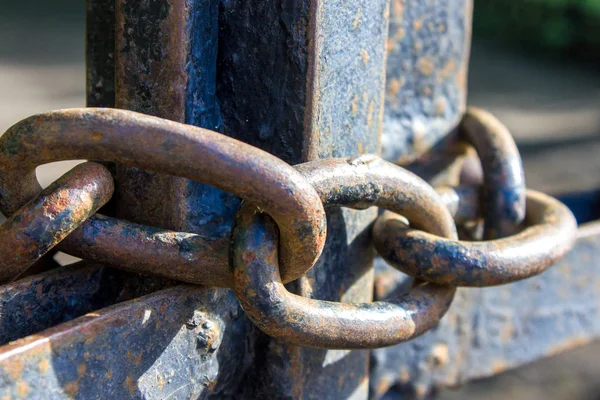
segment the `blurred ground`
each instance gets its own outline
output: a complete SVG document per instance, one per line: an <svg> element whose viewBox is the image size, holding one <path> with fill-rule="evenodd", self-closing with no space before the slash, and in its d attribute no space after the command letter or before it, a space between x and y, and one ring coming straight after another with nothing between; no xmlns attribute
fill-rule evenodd
<svg viewBox="0 0 600 400"><path fill-rule="evenodd" d="M490 110L506 123L516 138L523 155L528 186L555 194L570 191L580 191L600 188L600 74L568 63L560 64L531 59L524 54L514 54L476 41L473 47L470 77L470 103ZM83 1L58 0L49 4L32 0L2 4L9 0L0 0L0 6L4 13L0 17L0 133L18 120L32 114L52 109L84 106L85 99L83 54L84 48ZM599 399L600 344L572 351L496 377L472 383L457 391L444 391L440 396L442 400L477 399L493 400L509 398L517 400L542 399L554 400ZM38 172L43 183L51 182L68 167L56 165Z"/></svg>

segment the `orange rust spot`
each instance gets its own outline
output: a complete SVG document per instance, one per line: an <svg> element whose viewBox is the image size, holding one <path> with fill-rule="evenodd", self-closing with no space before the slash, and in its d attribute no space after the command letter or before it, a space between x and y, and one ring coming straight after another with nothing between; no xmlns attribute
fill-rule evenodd
<svg viewBox="0 0 600 400"><path fill-rule="evenodd" d="M111 379L113 375L112 370L111 372L110 370L106 372L105 377L107 379Z"/></svg>
<svg viewBox="0 0 600 400"><path fill-rule="evenodd" d="M351 108L352 113L355 118L358 114L358 107L359 97L356 93L352 101Z"/></svg>
<svg viewBox="0 0 600 400"><path fill-rule="evenodd" d="M370 102L368 110L367 119L367 125L370 126L372 122L374 114L374 106L373 102Z"/></svg>
<svg viewBox="0 0 600 400"><path fill-rule="evenodd" d="M40 371L42 374L46 374L48 371L50 367L49 363L47 360L43 359L38 363L38 367Z"/></svg>
<svg viewBox="0 0 600 400"><path fill-rule="evenodd" d="M388 95L392 97L397 97L400 91L404 84L404 79L400 80L401 79L393 79L389 82L388 87Z"/></svg>
<svg viewBox="0 0 600 400"><path fill-rule="evenodd" d="M443 98L439 98L435 103L435 105L436 115L440 116L444 115L445 112L447 107L447 103L445 99Z"/></svg>
<svg viewBox="0 0 600 400"><path fill-rule="evenodd" d="M398 28L395 33L395 38L398 40L404 39L406 32L404 28Z"/></svg>
<svg viewBox="0 0 600 400"><path fill-rule="evenodd" d="M25 381L19 380L17 384L17 395L18 393L19 397L24 398L27 394L29 390L29 386L28 385Z"/></svg>
<svg viewBox="0 0 600 400"><path fill-rule="evenodd" d="M353 22L353 29L355 29L359 26L362 15L362 10L360 7L357 11L355 18Z"/></svg>
<svg viewBox="0 0 600 400"><path fill-rule="evenodd" d="M94 141L99 141L103 139L104 138L104 134L100 132L93 132L91 135L91 139Z"/></svg>
<svg viewBox="0 0 600 400"><path fill-rule="evenodd" d="M449 350L447 345L443 344L436 344L432 349L430 354L431 360L435 366L443 366L447 364L449 360Z"/></svg>
<svg viewBox="0 0 600 400"><path fill-rule="evenodd" d="M78 382L74 381L75 382L68 382L68 383L64 385L64 390L68 396L69 395L71 397L75 397L78 391Z"/></svg>
<svg viewBox="0 0 600 400"><path fill-rule="evenodd" d="M413 22L413 29L414 31L418 31L422 28L423 24L423 19L418 19Z"/></svg>
<svg viewBox="0 0 600 400"><path fill-rule="evenodd" d="M364 154L364 147L362 142L359 142L358 145L358 152L360 155Z"/></svg>
<svg viewBox="0 0 600 400"><path fill-rule="evenodd" d="M361 53L361 57L364 64L367 64L369 62L370 58L370 56L368 52L364 49L362 49L360 53Z"/></svg>
<svg viewBox="0 0 600 400"><path fill-rule="evenodd" d="M456 70L457 66L455 60L450 60L442 69L439 74L439 80L442 81L449 78L453 75Z"/></svg>
<svg viewBox="0 0 600 400"><path fill-rule="evenodd" d="M129 390L132 395L136 392L137 388L137 386L134 379L130 376L127 376L124 383L125 387Z"/></svg>
<svg viewBox="0 0 600 400"><path fill-rule="evenodd" d="M426 76L427 76L431 75L434 71L434 64L430 58L426 56L420 59L417 64L417 67L422 74Z"/></svg>
<svg viewBox="0 0 600 400"><path fill-rule="evenodd" d="M80 364L77 369L79 378L80 377L83 377L85 374L87 370L87 366L84 364Z"/></svg>
<svg viewBox="0 0 600 400"><path fill-rule="evenodd" d="M500 360L495 360L497 361L493 361L491 365L492 372L493 374L497 374L506 370L508 367L504 361Z"/></svg>
<svg viewBox="0 0 600 400"><path fill-rule="evenodd" d="M249 263L255 260L256 258L256 254L252 252L248 252L248 251L242 253L242 258L245 263Z"/></svg>
<svg viewBox="0 0 600 400"><path fill-rule="evenodd" d="M432 93L432 91L431 87L427 86L425 86L422 90L423 95L430 97Z"/></svg>
<svg viewBox="0 0 600 400"><path fill-rule="evenodd" d="M414 388L415 394L417 398L425 398L428 394L429 390L427 385L423 384L416 384Z"/></svg>
<svg viewBox="0 0 600 400"><path fill-rule="evenodd" d="M393 0L392 9L393 7L393 15L396 19L401 20L403 19L404 5L404 0Z"/></svg>
<svg viewBox="0 0 600 400"><path fill-rule="evenodd" d="M159 388L160 389L162 390L166 382L164 378L165 377L159 376L157 378L157 384Z"/></svg>
<svg viewBox="0 0 600 400"><path fill-rule="evenodd" d="M4 369L9 376L14 380L18 380L20 378L24 368L22 360L17 358L13 362L8 365L4 366Z"/></svg>
<svg viewBox="0 0 600 400"><path fill-rule="evenodd" d="M573 348L582 346L590 343L591 339L584 337L575 337L577 338L570 339L554 347L549 351L547 355L554 355L569 350L573 349Z"/></svg>
<svg viewBox="0 0 600 400"><path fill-rule="evenodd" d="M386 378L382 378L380 382L378 384L376 390L377 394L383 394L387 393L391 386L391 382L390 382L389 378L385 377Z"/></svg>
<svg viewBox="0 0 600 400"><path fill-rule="evenodd" d="M386 51L389 52L395 49L395 41L393 39L389 38L386 41Z"/></svg>

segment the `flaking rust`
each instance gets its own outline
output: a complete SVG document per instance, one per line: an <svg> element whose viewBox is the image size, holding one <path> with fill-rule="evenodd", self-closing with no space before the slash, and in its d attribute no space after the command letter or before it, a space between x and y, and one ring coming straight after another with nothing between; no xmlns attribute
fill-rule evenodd
<svg viewBox="0 0 600 400"><path fill-rule="evenodd" d="M114 190L113 178L109 171L101 165L93 163L84 163L72 169L43 191L39 195L12 214L0 227L0 253L2 257L0 261L0 283L15 279L19 276L110 200Z"/></svg>
<svg viewBox="0 0 600 400"><path fill-rule="evenodd" d="M277 251L278 236L271 220L259 213L249 204L239 211L233 236L234 290L247 315L265 333L287 343L299 346L332 349L348 349L373 348L394 345L414 338L433 328L449 308L456 287L428 284L415 286L406 295L381 302L356 304L308 299L289 292L280 281ZM457 234L451 215L439 196L427 183L408 171L373 156L365 156L354 159L338 159L314 161L297 167L317 190L325 207L346 207L364 209L375 206L401 213L416 226L456 240Z"/></svg>

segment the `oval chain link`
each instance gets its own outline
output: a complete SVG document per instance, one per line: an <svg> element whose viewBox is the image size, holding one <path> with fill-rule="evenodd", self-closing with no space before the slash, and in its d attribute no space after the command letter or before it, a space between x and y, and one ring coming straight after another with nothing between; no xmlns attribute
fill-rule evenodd
<svg viewBox="0 0 600 400"><path fill-rule="evenodd" d="M281 160L255 147L212 131L134 112L121 110L84 108L56 111L30 117L11 127L0 139L0 210L10 216L18 207L38 194L41 189L35 175L35 168L41 164L68 159L91 159L113 161L147 170L183 177L214 186L251 202L269 213L277 223L282 236L281 249L282 274L285 281L296 280L312 267L322 251L326 235L325 212L316 192L296 170ZM93 242L96 236L79 239ZM122 242L115 242L115 246L122 246ZM102 244L112 244L107 239ZM78 234L87 232L83 228Z"/></svg>
<svg viewBox="0 0 600 400"><path fill-rule="evenodd" d="M245 206L238 213L233 235L234 291L248 317L263 331L273 337L291 344L309 347L336 349L371 348L394 345L417 337L434 327L450 306L455 291L455 287L427 284L416 284L406 295L385 301L358 304L340 303L309 299L288 292L279 277L277 257L277 233L267 217L251 206ZM361 209L376 206L400 213L421 228L444 235L451 239L458 238L451 215L435 191L424 181L406 170L373 156L367 156L352 160L337 159L316 161L297 167L316 189L326 207L347 207Z"/></svg>

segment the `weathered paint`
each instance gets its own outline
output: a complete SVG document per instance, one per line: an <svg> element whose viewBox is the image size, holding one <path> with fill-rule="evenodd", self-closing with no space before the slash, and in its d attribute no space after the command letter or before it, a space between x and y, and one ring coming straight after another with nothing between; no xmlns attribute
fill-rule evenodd
<svg viewBox="0 0 600 400"><path fill-rule="evenodd" d="M374 400L380 398L394 385L402 395L429 394L437 388L455 386L469 380L494 375L506 370L592 341L600 335L600 322L596 316L600 307L597 294L600 278L597 272L600 249L600 225L596 223L580 226L577 240L572 251L555 266L539 276L509 285L480 289L459 289L452 306L437 328L408 344L372 351L371 396ZM444 349L444 356L441 360L435 356Z"/></svg>
<svg viewBox="0 0 600 400"><path fill-rule="evenodd" d="M448 134L457 128L466 108L467 76L470 41L472 0L420 1L391 0L389 34L387 45L388 54L386 92L386 108L384 121L383 150L384 158L404 165L416 163L410 167L421 170L420 164L429 163L429 171L441 172L438 164L430 162L432 158L440 158L436 153L449 151L452 147L447 145L449 139Z"/></svg>
<svg viewBox="0 0 600 400"><path fill-rule="evenodd" d="M86 262L80 262L72 265L24 278L0 287L0 344L4 345L10 342L42 331L90 312L124 301L145 295L164 286L164 282L141 275L136 275Z"/></svg>
<svg viewBox="0 0 600 400"><path fill-rule="evenodd" d="M219 21L219 48L218 95L226 133L267 150L293 164L313 160L319 157L349 157L379 152L385 73L385 38L387 34L388 0L314 1L301 0L287 1L232 0L221 3ZM243 392L246 397L326 398L333 396L363 399L368 395L368 354L364 352L333 352L289 346L258 333L253 339L256 354ZM371 300L373 250L365 227L375 218L375 210L357 213L351 210L331 209L328 213L328 237L323 254L314 269L293 285L292 291L305 297L352 302L366 302ZM335 393L323 393L322 387L336 387Z"/></svg>
<svg viewBox="0 0 600 400"><path fill-rule="evenodd" d="M170 396L178 398L205 398L210 395L221 398L231 398L237 390L237 367L244 364L245 344L243 340L247 327L243 313L235 312L237 306L235 299L217 295L206 296L206 289L178 286L111 307L95 311L79 318L8 344L0 349L0 395L15 398L49 397L54 399L71 398L147 398L164 399ZM237 356L224 360L216 356L221 352L228 357Z"/></svg>

